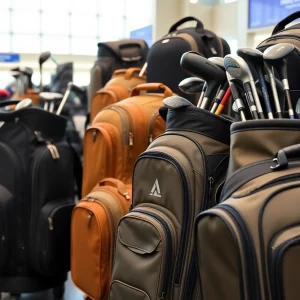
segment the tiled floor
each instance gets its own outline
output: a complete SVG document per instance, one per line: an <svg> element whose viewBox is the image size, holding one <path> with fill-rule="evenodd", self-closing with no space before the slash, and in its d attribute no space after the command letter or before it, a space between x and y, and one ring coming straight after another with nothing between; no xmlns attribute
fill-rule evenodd
<svg viewBox="0 0 300 300"><path fill-rule="evenodd" d="M65 294L63 300L83 300L84 298L83 293L78 290L74 285L71 280L69 275L68 281L66 282L65 289L66 287ZM23 294L21 298L21 300L53 300L54 298L50 289L49 291L32 294Z"/></svg>

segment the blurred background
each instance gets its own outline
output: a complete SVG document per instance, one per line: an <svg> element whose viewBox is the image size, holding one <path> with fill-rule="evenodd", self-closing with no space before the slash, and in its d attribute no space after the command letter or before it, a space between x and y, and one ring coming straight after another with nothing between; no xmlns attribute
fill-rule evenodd
<svg viewBox="0 0 300 300"><path fill-rule="evenodd" d="M183 17L191 15L196 17L202 21L206 29L210 29L223 38L227 40L233 52L239 47L248 46L253 47L270 35L275 24L293 11L300 10L300 0L83 0L0 0L0 86L4 87L14 80L10 71L12 67L23 65L34 69L32 80L35 85L39 85L39 72L38 57L41 52L50 50L58 63L72 61L74 70L73 77L73 82L81 86L89 85L90 70L95 60L97 52L97 43L133 37L145 39L149 45L166 34L171 24ZM45 85L51 83L51 74L55 73L56 65L50 61L43 65L43 81Z"/></svg>

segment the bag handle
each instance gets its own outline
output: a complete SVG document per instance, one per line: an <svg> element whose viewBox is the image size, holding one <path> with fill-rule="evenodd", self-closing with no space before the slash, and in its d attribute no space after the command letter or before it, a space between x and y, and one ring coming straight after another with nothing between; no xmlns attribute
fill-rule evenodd
<svg viewBox="0 0 300 300"><path fill-rule="evenodd" d="M136 96L140 95L140 92L143 91L153 91L163 89L164 91L164 98L165 98L173 96L173 92L165 85L161 83L147 83L143 84L140 84L135 87L131 92L130 97Z"/></svg>
<svg viewBox="0 0 300 300"><path fill-rule="evenodd" d="M185 17L180 20L170 27L169 33L171 33L177 30L179 26L187 22L192 21L196 21L196 30L199 31L204 29L204 26L202 22L198 19L192 16L187 16L189 17Z"/></svg>
<svg viewBox="0 0 300 300"><path fill-rule="evenodd" d="M120 194L126 198L128 200L130 200L130 197L128 193L125 185L122 181L112 178L105 178L99 182L99 186L102 186L109 185L117 189L119 194Z"/></svg>
<svg viewBox="0 0 300 300"><path fill-rule="evenodd" d="M273 160L277 164L274 166L269 167L274 171L276 171L288 168L288 161L291 159L299 158L300 160L300 144L296 144L282 149L278 151Z"/></svg>
<svg viewBox="0 0 300 300"><path fill-rule="evenodd" d="M277 24L274 29L272 33L273 36L275 34L282 30L284 30L287 25L292 22L299 18L300 18L300 11L298 11L291 14Z"/></svg>
<svg viewBox="0 0 300 300"><path fill-rule="evenodd" d="M141 70L141 68L136 67L136 68L120 69L115 71L113 75L114 78L115 75L119 75L124 74L125 79L127 80L131 79L134 75L135 73L139 73Z"/></svg>

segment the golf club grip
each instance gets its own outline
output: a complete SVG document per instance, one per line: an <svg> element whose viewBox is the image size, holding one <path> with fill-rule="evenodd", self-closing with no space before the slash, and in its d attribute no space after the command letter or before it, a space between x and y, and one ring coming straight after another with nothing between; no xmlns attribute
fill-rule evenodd
<svg viewBox="0 0 300 300"><path fill-rule="evenodd" d="M300 158L300 144L294 144L296 145L289 146L279 150L276 155L278 158L278 156L280 153L284 153L286 159L291 159Z"/></svg>

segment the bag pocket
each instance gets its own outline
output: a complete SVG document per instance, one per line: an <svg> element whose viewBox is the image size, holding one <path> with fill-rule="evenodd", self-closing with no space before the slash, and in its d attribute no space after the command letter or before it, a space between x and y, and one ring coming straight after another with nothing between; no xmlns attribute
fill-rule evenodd
<svg viewBox="0 0 300 300"><path fill-rule="evenodd" d="M132 300L130 299L139 300L150 300L150 297L145 292L134 287L124 283L117 280L116 280L112 282L111 289L111 294L110 299L117 299Z"/></svg>
<svg viewBox="0 0 300 300"><path fill-rule="evenodd" d="M40 215L38 225L38 229L33 257L35 258L35 263L34 265L37 271L46 276L62 272L67 272L70 268L70 233L71 217L72 211L75 205L73 200L68 201L56 200L47 203L42 209Z"/></svg>
<svg viewBox="0 0 300 300"><path fill-rule="evenodd" d="M8 255L10 251L10 239L12 238L11 233L11 220L13 216L13 197L11 193L4 187L0 185L0 273L5 267L5 265L8 260Z"/></svg>
<svg viewBox="0 0 300 300"><path fill-rule="evenodd" d="M111 285L110 296L110 300L117 300L125 289L129 297L121 299L133 300L138 299L158 299L166 297L171 281L175 259L175 254L177 247L176 229L170 218L165 214L153 208L143 206L135 208L120 221L118 231L113 272L113 284Z"/></svg>
<svg viewBox="0 0 300 300"><path fill-rule="evenodd" d="M289 228L277 234L272 240L269 247L269 275L271 283L272 299L277 300L298 300L300 293L299 279L300 275L300 224Z"/></svg>

